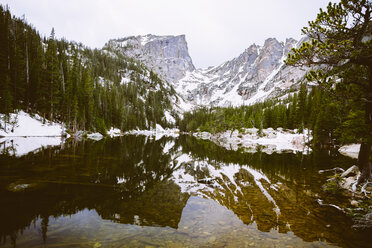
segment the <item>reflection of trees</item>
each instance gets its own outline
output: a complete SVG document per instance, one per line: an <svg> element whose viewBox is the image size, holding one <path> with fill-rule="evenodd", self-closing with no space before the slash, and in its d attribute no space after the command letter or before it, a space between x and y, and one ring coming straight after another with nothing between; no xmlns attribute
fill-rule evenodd
<svg viewBox="0 0 372 248"><path fill-rule="evenodd" d="M306 241L324 240L344 246L355 246L356 243L349 244L350 240L362 240L363 234L352 231L350 220L337 210L317 204L314 194L318 194L323 198L320 186L324 179L319 177L317 170L341 165L346 162L342 160L336 161L318 154L304 156L300 154L272 154L256 153L252 154L235 151L228 151L211 142L198 140L191 137L184 137L174 140L175 145L166 155L163 151L165 144L171 140L163 139L156 141L141 137L128 137L104 140L99 142L85 141L75 143L67 142L62 150L54 148L46 149L36 154L30 154L18 159L0 155L0 239L9 238L15 243L19 234L34 221L41 220L40 237L46 238L49 218L64 215L71 215L85 209L94 209L103 218L120 223L168 226L177 228L182 212L189 195L180 193L180 187L170 180L175 170L179 169L192 176L196 182L205 186L200 190L200 194L216 201L231 210L247 225L255 224L259 230L266 232L275 229L282 233L291 232ZM171 160L174 154L180 155L179 147L184 153L191 154L193 161L181 164L179 168L174 168L177 163ZM21 192L10 192L5 188L13 182L29 183L34 186ZM232 176L222 170L230 163L240 165ZM253 170L262 173L271 182L253 177ZM220 174L211 173L212 169ZM263 193L263 189L272 199ZM275 210L280 208L280 214Z"/></svg>
<svg viewBox="0 0 372 248"><path fill-rule="evenodd" d="M315 172L321 169L329 168L333 168L335 163L340 167L348 168L353 160L345 157L341 159L338 157L330 157L326 154L320 153L313 153L309 155L304 155L301 153L287 153L277 154L279 153L268 154L259 152L253 153L248 153L241 150L236 151L232 150L227 150L217 145L212 142L198 139L188 136L181 136L180 139L182 143L182 150L185 154L191 152L192 156L200 160L204 160L213 165L215 162L228 164L231 163L235 164L248 165L253 168L258 169L263 172L268 177L281 175L289 182L293 182L300 181L304 183L309 182L313 182ZM314 188L320 188L316 184Z"/></svg>
<svg viewBox="0 0 372 248"><path fill-rule="evenodd" d="M0 174L12 176L0 183L0 236L3 240L9 236L14 244L18 235L33 222L41 217L41 236L46 240L49 217L55 217L74 214L84 209L95 209L102 218L122 223L146 225L155 225L177 227L184 207L188 198L188 194L181 194L179 186L169 180L174 170L170 155L162 152L167 139L162 139L158 141L149 140L145 137L128 137L104 140L99 142L85 141L77 143L66 143L63 150L47 149L37 154L30 154L18 159L3 156L4 160L0 165ZM20 192L12 192L5 190L6 186L18 179L20 183L31 183L36 186Z"/></svg>
<svg viewBox="0 0 372 248"><path fill-rule="evenodd" d="M211 142L199 140L189 137L183 137L184 141L183 152L187 153L191 152L194 161L188 164L206 165L202 167L185 168L185 171L191 171L196 181L200 183L209 175L209 169L218 170L222 168L219 176L209 179L215 184L205 183L204 188L200 190L200 194L218 202L231 210L246 224L256 224L259 230L267 232L273 229L283 233L290 231L305 241L325 240L345 247L352 246L359 242L361 247L366 245L366 235L361 231L354 231L351 227L353 222L345 214L331 207L321 206L316 202L317 197L328 198L320 188L325 179L318 174L318 170L333 167L335 163L339 166L348 166L350 160L346 159L334 158L317 153L305 156L301 154L284 154L246 153L238 151L228 151ZM238 164L242 167L234 174L233 179L225 175L221 164ZM263 174L269 179L270 183L262 178L257 181L252 173L252 169ZM280 211L279 215L275 210L276 205ZM350 241L356 242L350 245ZM263 189L259 188L260 183Z"/></svg>

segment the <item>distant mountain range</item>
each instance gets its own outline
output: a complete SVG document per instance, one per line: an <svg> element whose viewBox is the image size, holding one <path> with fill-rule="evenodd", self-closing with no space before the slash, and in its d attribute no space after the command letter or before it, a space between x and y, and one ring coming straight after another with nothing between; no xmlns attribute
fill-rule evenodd
<svg viewBox="0 0 372 248"><path fill-rule="evenodd" d="M134 36L110 40L103 49L108 49L140 61L150 69L172 85L183 100L180 107L184 110L189 110L196 106L236 106L252 104L271 98L284 96L298 89L300 83L308 69L291 67L285 65L283 61L292 48L302 42L288 37L285 42L281 42L274 38L270 38L265 41L263 46L253 44L237 57L230 60L220 65L202 69L196 69L189 54L185 35L173 36L158 36L149 34L144 36Z"/></svg>

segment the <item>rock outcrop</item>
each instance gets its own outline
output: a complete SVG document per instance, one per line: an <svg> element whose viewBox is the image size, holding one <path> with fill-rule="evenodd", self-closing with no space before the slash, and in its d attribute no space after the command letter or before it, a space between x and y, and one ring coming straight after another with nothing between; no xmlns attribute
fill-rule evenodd
<svg viewBox="0 0 372 248"><path fill-rule="evenodd" d="M110 40L104 47L118 51L124 55L140 61L164 79L171 83L173 83L184 77L186 73L195 70L191 57L189 56L187 44L185 37L185 35L173 36L158 36L149 34L144 36L135 36Z"/></svg>

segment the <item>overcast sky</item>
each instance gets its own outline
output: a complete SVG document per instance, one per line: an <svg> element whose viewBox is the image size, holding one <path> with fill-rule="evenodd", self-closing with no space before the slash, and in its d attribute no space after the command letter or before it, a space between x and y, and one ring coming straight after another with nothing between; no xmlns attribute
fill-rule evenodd
<svg viewBox="0 0 372 248"><path fill-rule="evenodd" d="M43 35L49 35L53 26L55 28L56 36L80 42L90 47L101 48L110 38L119 38L134 35L154 34L161 35L174 35L185 34L191 56L197 68L220 64L238 55L250 45L255 43L261 46L266 38L274 37L281 41L288 37L299 38L301 34L301 28L307 25L308 20L314 20L320 7L325 8L329 0L0 0L0 3L4 5L8 4L12 13L17 16L24 16Z"/></svg>

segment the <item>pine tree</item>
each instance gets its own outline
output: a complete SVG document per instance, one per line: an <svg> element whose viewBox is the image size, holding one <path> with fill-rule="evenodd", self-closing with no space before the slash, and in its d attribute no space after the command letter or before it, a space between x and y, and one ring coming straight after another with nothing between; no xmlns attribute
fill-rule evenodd
<svg viewBox="0 0 372 248"><path fill-rule="evenodd" d="M83 70L83 71L81 83L83 87L83 98L82 102L85 110L85 120L86 126L84 127L89 130L93 128L95 120L94 119L94 100L93 96L94 84L92 77L91 79L91 74L90 70L87 68Z"/></svg>
<svg viewBox="0 0 372 248"><path fill-rule="evenodd" d="M297 127L299 130L299 132L302 132L304 127L304 122L305 124L307 114L306 110L307 106L306 107L307 90L306 86L303 82L300 87L300 90L298 96L298 102L296 112L296 119Z"/></svg>
<svg viewBox="0 0 372 248"><path fill-rule="evenodd" d="M78 58L78 51L74 49L73 53L74 52L72 64L69 74L68 80L66 82L66 98L67 104L66 109L68 126L72 129L73 133L74 132L79 128L77 127L78 121L78 96L79 92L78 91L78 87L80 84L80 61Z"/></svg>
<svg viewBox="0 0 372 248"><path fill-rule="evenodd" d="M5 125L4 127L0 127L0 128L4 128L6 131L6 124L9 120L9 115L12 111L13 110L12 105L12 97L11 92L9 87L10 83L9 77L6 74L5 79L2 83L0 80L0 113L3 113L5 117L4 121Z"/></svg>
<svg viewBox="0 0 372 248"><path fill-rule="evenodd" d="M43 93L47 103L47 112L51 120L58 113L60 101L60 88L61 84L60 69L57 53L57 45L55 39L54 27L53 28L47 44L47 48L45 56L45 65L46 63L45 72L45 77L46 91Z"/></svg>
<svg viewBox="0 0 372 248"><path fill-rule="evenodd" d="M0 35L0 113L4 113L6 118L9 118L9 113L13 110L12 105L12 95L10 86L9 71L9 41L8 16L0 5L0 33L3 35Z"/></svg>
<svg viewBox="0 0 372 248"><path fill-rule="evenodd" d="M358 158L358 165L363 175L359 178L360 182L372 178L372 163L369 162L372 146L372 40L370 39L372 32L371 17L372 13L372 3L368 0L342 0L338 3L329 3L326 11L320 10L316 20L310 22L308 27L303 28L302 32L309 37L312 41L303 43L299 48L293 50L286 61L287 64L297 66L312 66L316 65L319 69L311 71L307 76L308 80L317 82L329 92L336 93L338 89L351 89L350 94L346 96L353 101L358 102L359 107L363 108L365 118L363 132L360 138L361 147ZM352 89L357 87L357 91Z"/></svg>

